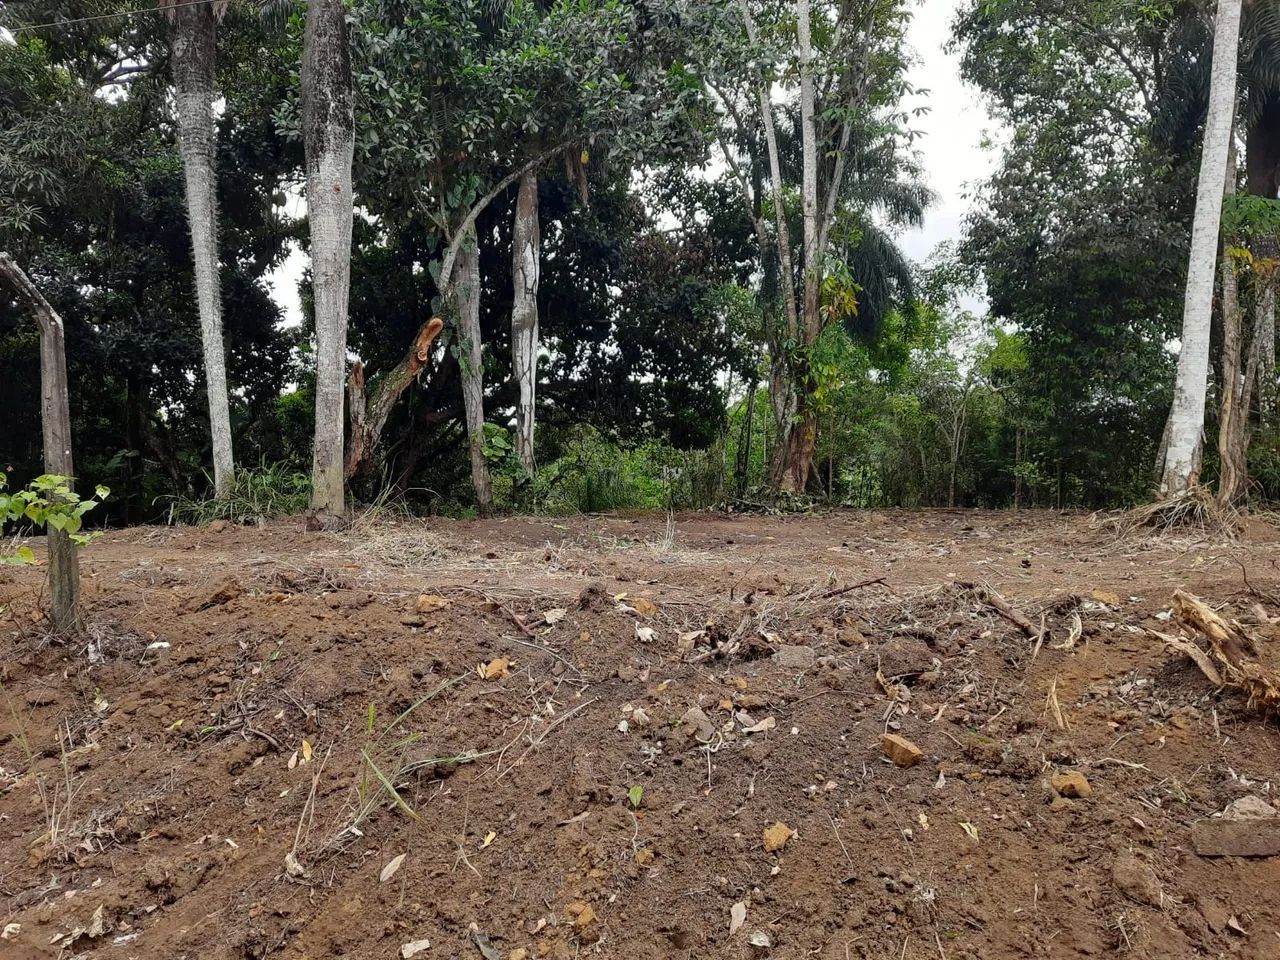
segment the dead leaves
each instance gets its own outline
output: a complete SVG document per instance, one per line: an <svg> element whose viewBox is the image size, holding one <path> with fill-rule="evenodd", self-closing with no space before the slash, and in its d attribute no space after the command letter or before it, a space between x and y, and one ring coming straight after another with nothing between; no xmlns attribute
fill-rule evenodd
<svg viewBox="0 0 1280 960"><path fill-rule="evenodd" d="M379 883L385 883L392 879L402 866L405 860L407 855L402 853L398 855L388 862L382 869L379 875Z"/></svg>
<svg viewBox="0 0 1280 960"><path fill-rule="evenodd" d="M730 912L729 934L731 937L736 934L745 922L748 907L746 902L740 901L732 905Z"/></svg>
<svg viewBox="0 0 1280 960"><path fill-rule="evenodd" d="M504 657L498 657L486 663L480 664L477 668L477 672L481 679L486 680L502 679L510 675L511 668L515 666L515 662Z"/></svg>

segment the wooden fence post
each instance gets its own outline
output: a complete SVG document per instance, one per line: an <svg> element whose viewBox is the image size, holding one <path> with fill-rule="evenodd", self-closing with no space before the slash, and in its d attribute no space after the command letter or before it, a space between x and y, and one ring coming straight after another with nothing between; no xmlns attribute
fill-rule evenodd
<svg viewBox="0 0 1280 960"><path fill-rule="evenodd" d="M47 473L74 479L64 332L62 320L28 277L6 253L0 253L0 281L10 289L26 312L38 325L40 337L41 379L41 412L45 469ZM53 628L61 635L78 633L81 627L78 603L79 593L79 573L77 549L67 533L49 528L47 534L50 590Z"/></svg>

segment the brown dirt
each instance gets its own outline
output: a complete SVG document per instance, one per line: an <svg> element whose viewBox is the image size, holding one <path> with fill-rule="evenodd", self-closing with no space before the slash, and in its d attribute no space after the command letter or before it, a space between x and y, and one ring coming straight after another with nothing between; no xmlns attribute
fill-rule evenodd
<svg viewBox="0 0 1280 960"><path fill-rule="evenodd" d="M145 528L106 534L84 553L89 631L82 642L55 645L42 633L38 570L0 572L0 927L14 923L0 957L393 958L409 941L430 940L420 958L915 958L1280 956L1280 859L1203 859L1192 850L1191 826L1244 795L1268 797L1280 763L1277 729L1144 631L1180 629L1161 617L1178 586L1208 600L1269 648L1280 634L1280 542L1264 528L1242 543L1117 538L1089 518L1027 513L906 512L796 517L654 516L451 523L377 522L342 535L300 533L296 522L230 530ZM995 590L1050 636L1040 647L962 582ZM881 754L886 731L918 744L924 759L899 768ZM1085 633L1074 651L1058 650L1077 612ZM709 655L708 642L737 645L729 656ZM735 903L747 910L731 934Z"/></svg>

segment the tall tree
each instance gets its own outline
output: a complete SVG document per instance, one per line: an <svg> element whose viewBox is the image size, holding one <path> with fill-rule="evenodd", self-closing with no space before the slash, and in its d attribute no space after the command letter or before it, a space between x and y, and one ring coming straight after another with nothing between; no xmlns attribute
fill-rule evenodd
<svg viewBox="0 0 1280 960"><path fill-rule="evenodd" d="M1186 284L1181 351L1178 364L1160 490L1163 495L1172 496L1183 493L1198 482L1206 403L1214 287L1225 180L1236 110L1241 0L1219 0L1215 30L1209 97Z"/></svg>
<svg viewBox="0 0 1280 960"><path fill-rule="evenodd" d="M344 512L344 401L353 214L352 167L354 148L354 116L349 36L343 0L308 0L301 75L301 110L307 179L308 218L310 224L317 364L311 508L336 516Z"/></svg>
<svg viewBox="0 0 1280 960"><path fill-rule="evenodd" d="M217 25L230 0L196 3L163 0L162 6L170 8L174 23L172 66L180 150L185 175L189 223L193 250L195 286L199 311L209 409L215 494L220 497L226 495L235 476L223 332L216 163L216 127L214 115L216 42Z"/></svg>

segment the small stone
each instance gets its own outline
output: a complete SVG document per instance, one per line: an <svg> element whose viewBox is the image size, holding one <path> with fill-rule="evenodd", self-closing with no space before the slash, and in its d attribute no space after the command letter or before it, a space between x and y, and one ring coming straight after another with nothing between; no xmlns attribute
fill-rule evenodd
<svg viewBox="0 0 1280 960"><path fill-rule="evenodd" d="M1076 770L1055 774L1051 779L1051 786L1060 796L1071 799L1079 799L1091 797L1093 791L1091 785L1085 776Z"/></svg>
<svg viewBox="0 0 1280 960"><path fill-rule="evenodd" d="M766 852L772 853L782 850L791 838L793 833L792 829L784 823L779 821L765 829L762 837L763 847Z"/></svg>
<svg viewBox="0 0 1280 960"><path fill-rule="evenodd" d="M918 764L924 757L923 751L911 741L897 734L888 733L882 736L882 751L896 766L906 768Z"/></svg>
<svg viewBox="0 0 1280 960"><path fill-rule="evenodd" d="M1157 908L1162 908L1163 896L1161 885L1153 869L1131 854L1122 854L1116 859L1112 869L1112 878L1118 890L1131 900Z"/></svg>
<svg viewBox="0 0 1280 960"><path fill-rule="evenodd" d="M228 525L226 521L222 519L218 519L211 522L208 526L208 530L212 533L221 533L226 530Z"/></svg>

